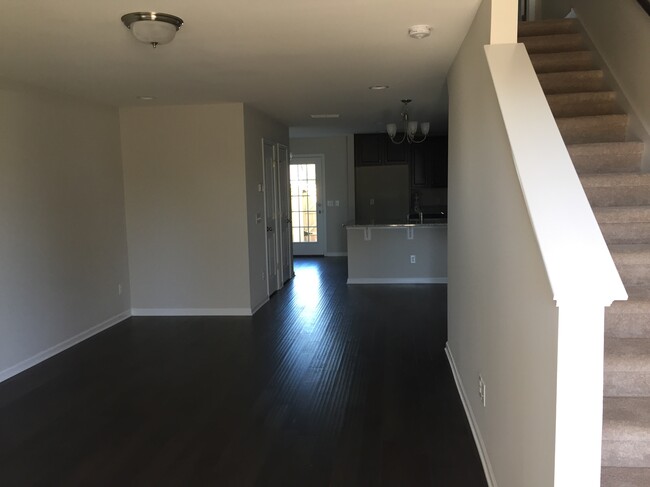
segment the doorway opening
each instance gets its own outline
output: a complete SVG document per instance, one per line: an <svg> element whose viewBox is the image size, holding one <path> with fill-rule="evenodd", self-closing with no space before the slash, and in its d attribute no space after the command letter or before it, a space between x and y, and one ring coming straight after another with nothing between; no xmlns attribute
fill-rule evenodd
<svg viewBox="0 0 650 487"><path fill-rule="evenodd" d="M291 158L290 171L292 238L294 255L324 255L326 248L326 242L323 205L324 195L322 180L322 170L323 156L295 156Z"/></svg>

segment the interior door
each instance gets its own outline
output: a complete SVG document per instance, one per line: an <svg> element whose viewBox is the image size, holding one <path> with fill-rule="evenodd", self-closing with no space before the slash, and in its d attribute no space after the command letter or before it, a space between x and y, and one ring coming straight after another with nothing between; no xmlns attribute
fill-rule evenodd
<svg viewBox="0 0 650 487"><path fill-rule="evenodd" d="M282 284L293 277L293 258L291 228L291 217L289 171L289 152L287 147L277 143L277 176L279 190L278 195L278 202L279 212L278 217L281 230L280 233L280 277Z"/></svg>
<svg viewBox="0 0 650 487"><path fill-rule="evenodd" d="M266 243L267 257L267 282L268 294L270 295L277 291L281 286L279 279L278 238L278 222L277 216L278 212L276 203L277 185L276 145L269 142L263 141L264 191L265 205Z"/></svg>
<svg viewBox="0 0 650 487"><path fill-rule="evenodd" d="M323 155L317 155L311 156L301 155L292 157L290 163L291 211L293 255L324 255L326 250L325 209L324 205L325 199L323 184Z"/></svg>

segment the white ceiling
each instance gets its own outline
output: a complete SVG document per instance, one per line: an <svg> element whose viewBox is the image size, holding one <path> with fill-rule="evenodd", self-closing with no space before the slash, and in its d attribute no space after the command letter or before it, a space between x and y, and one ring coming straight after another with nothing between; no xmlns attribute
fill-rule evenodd
<svg viewBox="0 0 650 487"><path fill-rule="evenodd" d="M481 0L101 0L3 0L0 18L0 77L50 89L117 106L152 104L191 104L242 101L252 105L292 127L293 135L382 131L387 121L396 121L401 109L400 98L413 98L411 117L432 122L432 131L446 132L447 98L445 81L447 73ZM179 15L186 22L172 43L156 48L137 42L119 20L124 13L148 10ZM420 41L408 37L408 27L414 24L431 24L433 35ZM339 120L311 120L310 113L340 113ZM369 85L388 84L389 90L371 92ZM137 100L138 95L156 96L153 102Z"/></svg>

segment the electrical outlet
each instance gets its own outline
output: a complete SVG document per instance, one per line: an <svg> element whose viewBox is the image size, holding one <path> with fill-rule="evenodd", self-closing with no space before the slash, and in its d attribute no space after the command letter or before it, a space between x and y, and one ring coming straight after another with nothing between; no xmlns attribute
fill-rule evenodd
<svg viewBox="0 0 650 487"><path fill-rule="evenodd" d="M118 295L121 295L122 293L122 285L120 282L117 287Z"/></svg>
<svg viewBox="0 0 650 487"><path fill-rule="evenodd" d="M411 264L415 264L416 262L416 257L415 255L411 255L410 258L410 262Z"/></svg>
<svg viewBox="0 0 650 487"><path fill-rule="evenodd" d="M261 276L262 280L265 280L265 273L266 272L262 271Z"/></svg>
<svg viewBox="0 0 650 487"><path fill-rule="evenodd" d="M370 205L374 205L375 203L375 202L374 198L371 198L370 201Z"/></svg>
<svg viewBox="0 0 650 487"><path fill-rule="evenodd" d="M480 374L478 378L479 380L479 396L481 400L481 402L484 408L486 405L486 385L484 380Z"/></svg>

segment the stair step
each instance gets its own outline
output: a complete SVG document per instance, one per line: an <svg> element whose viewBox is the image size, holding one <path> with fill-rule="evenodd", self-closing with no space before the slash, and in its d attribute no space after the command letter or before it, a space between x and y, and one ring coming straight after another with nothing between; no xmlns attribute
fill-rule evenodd
<svg viewBox="0 0 650 487"><path fill-rule="evenodd" d="M614 114L607 115L561 118L556 119L558 127L566 144L594 143L595 142L622 142L626 140L626 136L628 121L628 114Z"/></svg>
<svg viewBox="0 0 650 487"><path fill-rule="evenodd" d="M644 150L644 142L618 142L570 145L567 148L578 173L609 172L631 172L640 170L640 165Z"/></svg>
<svg viewBox="0 0 650 487"><path fill-rule="evenodd" d="M570 71L562 72L542 73L538 74L538 79L543 90L546 95L554 94L607 91L608 89L604 80L604 75L602 70L587 70L583 71Z"/></svg>
<svg viewBox="0 0 650 487"><path fill-rule="evenodd" d="M605 309L605 336L609 337L626 338L650 338L650 288L644 287L637 287L627 286L626 290L628 294L628 300L624 301L614 301L611 306Z"/></svg>
<svg viewBox="0 0 650 487"><path fill-rule="evenodd" d="M554 117L573 117L612 114L620 114L622 112L617 103L615 91L599 91L597 92L563 93L546 95L548 102Z"/></svg>
<svg viewBox="0 0 650 487"><path fill-rule="evenodd" d="M575 51L552 53L537 53L529 54L530 59L536 73L540 74L545 73L568 72L574 72L597 69L593 54L589 51Z"/></svg>
<svg viewBox="0 0 650 487"><path fill-rule="evenodd" d="M633 206L650 205L650 173L600 173L584 174L580 175L580 179L591 205L595 207L622 206Z"/></svg>
<svg viewBox="0 0 650 487"><path fill-rule="evenodd" d="M646 243L650 242L650 206L632 206L630 207L597 207L593 208L594 214L598 222L604 237L608 244L623 244Z"/></svg>
<svg viewBox="0 0 650 487"><path fill-rule="evenodd" d="M628 286L650 286L650 243L646 244L624 244L610 245L609 248L614 261L624 284Z"/></svg>
<svg viewBox="0 0 650 487"><path fill-rule="evenodd" d="M650 485L650 468L635 468L613 467L603 467L601 470L601 487L646 487Z"/></svg>
<svg viewBox="0 0 650 487"><path fill-rule="evenodd" d="M641 467L646 468L650 467L650 397L605 397L604 402L603 438L602 447L602 465L606 467Z"/></svg>
<svg viewBox="0 0 650 487"><path fill-rule="evenodd" d="M574 19L550 19L552 20L533 21L519 22L518 27L518 37L548 35L573 33L578 31L578 22Z"/></svg>
<svg viewBox="0 0 650 487"><path fill-rule="evenodd" d="M582 35L578 33L570 33L568 34L559 34L536 36L525 36L520 38L519 42L524 44L529 54L567 52L584 51L585 47Z"/></svg>
<svg viewBox="0 0 650 487"><path fill-rule="evenodd" d="M604 392L605 396L614 397L650 396L650 338L605 338L605 355Z"/></svg>

